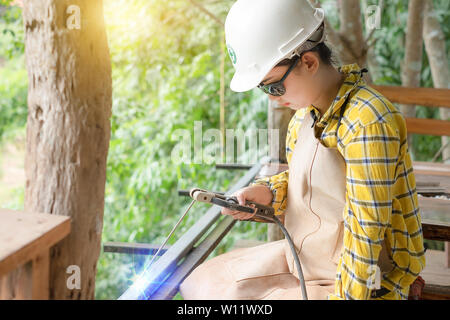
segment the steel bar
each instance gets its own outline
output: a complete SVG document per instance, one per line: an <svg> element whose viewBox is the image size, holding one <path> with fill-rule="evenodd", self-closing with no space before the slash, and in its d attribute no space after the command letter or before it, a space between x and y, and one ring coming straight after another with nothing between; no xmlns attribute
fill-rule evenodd
<svg viewBox="0 0 450 320"><path fill-rule="evenodd" d="M151 296L175 269L179 261L185 257L187 253L191 250L196 243L220 217L221 207L213 206L184 234L178 239L164 255L148 268L141 273L131 287L124 292L119 298L119 300L139 300L146 299ZM248 185L258 173L264 163L270 160L265 156L261 161L253 166L228 192L228 195Z"/></svg>
<svg viewBox="0 0 450 320"><path fill-rule="evenodd" d="M224 169L241 170L247 170L251 169L253 165L237 164L231 164L224 163L226 164L216 164L216 169Z"/></svg>
<svg viewBox="0 0 450 320"><path fill-rule="evenodd" d="M190 195L190 190L188 190L180 189L182 190L178 190L178 195L181 196L185 196L189 197ZM223 195L225 195L225 193L223 192L213 192L215 193Z"/></svg>
<svg viewBox="0 0 450 320"><path fill-rule="evenodd" d="M201 263L203 262L231 229L236 222L232 217L226 217L221 220L201 243L193 249L172 275L164 283L150 298L152 300L168 300L173 298L179 290L179 286L184 279Z"/></svg>
<svg viewBox="0 0 450 320"><path fill-rule="evenodd" d="M133 254L146 255L154 255L160 246L160 245L141 243L135 243L113 242L105 242L103 245L103 252L114 253ZM160 255L164 254L171 246L166 245L159 254Z"/></svg>

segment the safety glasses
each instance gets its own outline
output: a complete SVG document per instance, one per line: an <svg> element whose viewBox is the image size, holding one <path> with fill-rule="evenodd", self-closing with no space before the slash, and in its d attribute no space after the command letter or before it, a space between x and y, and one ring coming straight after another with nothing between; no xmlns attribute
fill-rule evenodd
<svg viewBox="0 0 450 320"><path fill-rule="evenodd" d="M294 61L282 78L278 81L273 83L267 84L259 84L258 87L260 89L265 93L274 96L281 96L285 94L286 90L286 89L283 84L283 83L288 76L290 72L294 69L300 59L300 56L295 56Z"/></svg>

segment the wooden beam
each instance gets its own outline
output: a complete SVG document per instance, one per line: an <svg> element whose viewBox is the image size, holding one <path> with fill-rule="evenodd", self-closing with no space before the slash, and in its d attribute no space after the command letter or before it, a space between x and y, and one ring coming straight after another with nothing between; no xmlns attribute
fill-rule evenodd
<svg viewBox="0 0 450 320"><path fill-rule="evenodd" d="M450 165L448 164L438 163L428 162L418 161L414 161L413 164L413 169L416 175L418 174L422 175L426 175L441 176L450 177Z"/></svg>
<svg viewBox="0 0 450 320"><path fill-rule="evenodd" d="M49 250L50 249L46 248L39 253L32 261L32 300L48 300L49 296L49 269L50 263L49 254Z"/></svg>
<svg viewBox="0 0 450 320"><path fill-rule="evenodd" d="M450 223L443 222L431 220L423 219L422 222L423 235L424 239L442 241L450 241Z"/></svg>
<svg viewBox="0 0 450 320"><path fill-rule="evenodd" d="M430 107L445 107L450 108L450 89L422 88L412 88L396 86L389 86L371 85L371 87L379 92L389 100L395 103L418 105Z"/></svg>
<svg viewBox="0 0 450 320"><path fill-rule="evenodd" d="M448 286L443 286L431 284L429 285L426 284L423 290L422 295L422 300L450 300L450 287Z"/></svg>
<svg viewBox="0 0 450 320"><path fill-rule="evenodd" d="M418 134L440 136L450 136L450 121L440 120L435 119L413 118L409 118L405 118L408 133L413 133Z"/></svg>

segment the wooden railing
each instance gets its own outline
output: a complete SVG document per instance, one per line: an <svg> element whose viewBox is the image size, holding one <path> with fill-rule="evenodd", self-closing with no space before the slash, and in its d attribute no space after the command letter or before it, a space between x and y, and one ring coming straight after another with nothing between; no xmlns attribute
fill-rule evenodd
<svg viewBox="0 0 450 320"><path fill-rule="evenodd" d="M425 106L428 107L441 107L450 108L450 89L418 88L409 88L390 86L382 86L372 85L373 88L378 91L390 101L394 103ZM450 136L450 121L446 120L415 118L409 118L405 118L408 132L410 133L440 136Z"/></svg>
<svg viewBox="0 0 450 320"><path fill-rule="evenodd" d="M49 279L50 257L50 248L56 244L69 234L71 226L69 217L38 213L31 213L20 211L16 211L5 209L0 209L0 300L21 299L37 299L44 300L49 298Z"/></svg>

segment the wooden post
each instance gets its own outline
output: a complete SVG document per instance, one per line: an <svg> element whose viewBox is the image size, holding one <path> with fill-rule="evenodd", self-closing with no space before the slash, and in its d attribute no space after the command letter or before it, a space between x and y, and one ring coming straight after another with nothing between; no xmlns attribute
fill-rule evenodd
<svg viewBox="0 0 450 320"><path fill-rule="evenodd" d="M25 52L29 82L28 95L27 148L25 164L26 175L25 210L31 212L43 212L72 217L72 231L69 236L50 250L50 278L49 299L93 299L98 258L101 250L101 236L103 224L104 196L106 176L106 165L110 136L110 123L112 100L111 64L104 22L102 0L40 0L36 1L24 1L23 18L25 30ZM80 269L81 289L67 288L68 270L72 265ZM45 262L38 259L34 263L38 265Z"/></svg>
<svg viewBox="0 0 450 320"><path fill-rule="evenodd" d="M50 263L49 254L49 249L47 248L38 253L32 261L32 296L33 300L47 300L49 297L49 261Z"/></svg>
<svg viewBox="0 0 450 320"><path fill-rule="evenodd" d="M269 100L268 111L268 128L270 133L272 129L278 130L276 135L269 134L269 147L270 145L269 155L273 162L287 163L286 152L286 137L288 125L290 120L295 113L294 110L284 107L279 107L276 102ZM267 235L268 241L275 241L285 238L279 227L273 224L268 224L268 233Z"/></svg>

